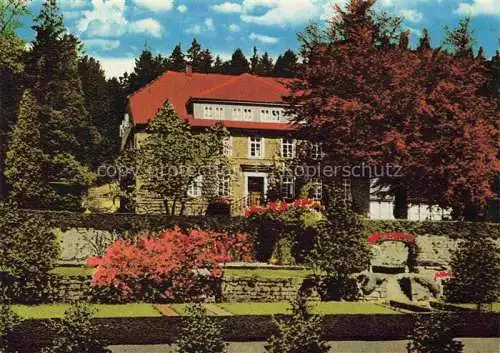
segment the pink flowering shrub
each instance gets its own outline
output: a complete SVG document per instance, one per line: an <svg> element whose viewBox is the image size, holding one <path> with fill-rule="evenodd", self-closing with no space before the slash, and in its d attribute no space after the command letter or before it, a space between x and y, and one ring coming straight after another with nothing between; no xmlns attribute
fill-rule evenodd
<svg viewBox="0 0 500 353"><path fill-rule="evenodd" d="M391 240L392 241L401 241L407 243L415 243L415 236L412 235L407 233L401 232L392 232L386 233L380 232L378 233L372 233L368 238L368 243L373 245L383 241Z"/></svg>
<svg viewBox="0 0 500 353"><path fill-rule="evenodd" d="M264 206L252 206L245 211L245 217L249 217L255 214L263 214L268 212L277 213L282 213L287 211L292 208L297 208L308 209L320 206L318 203L311 199L296 199L291 203L283 202L285 201L271 202Z"/></svg>
<svg viewBox="0 0 500 353"><path fill-rule="evenodd" d="M110 245L102 257L89 259L87 265L97 267L92 280L92 285L102 297L108 299L112 298L116 301L144 300L155 301L175 301L198 297L202 295L213 295L216 285L223 275L221 264L231 261L246 261L250 259L251 249L251 243L247 235L242 233L233 235L219 232L199 230L194 229L184 233L178 227L173 230L167 230L157 236L143 235L135 242L128 240L119 240Z"/></svg>
<svg viewBox="0 0 500 353"><path fill-rule="evenodd" d="M438 271L433 274L433 280L435 281L439 279L451 278L453 277L453 273L450 271Z"/></svg>

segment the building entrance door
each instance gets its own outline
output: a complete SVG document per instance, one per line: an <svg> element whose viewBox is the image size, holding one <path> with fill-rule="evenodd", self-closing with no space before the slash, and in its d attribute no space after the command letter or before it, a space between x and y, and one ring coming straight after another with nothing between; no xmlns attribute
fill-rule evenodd
<svg viewBox="0 0 500 353"><path fill-rule="evenodd" d="M264 203L265 185L265 178L258 176L248 176L247 183L247 188L250 206L259 206Z"/></svg>

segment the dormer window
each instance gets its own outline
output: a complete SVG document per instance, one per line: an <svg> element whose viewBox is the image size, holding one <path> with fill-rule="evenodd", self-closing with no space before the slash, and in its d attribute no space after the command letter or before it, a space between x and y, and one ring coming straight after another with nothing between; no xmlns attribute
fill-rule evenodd
<svg viewBox="0 0 500 353"><path fill-rule="evenodd" d="M281 111L279 110L272 110L271 114L272 116L272 120L275 122L279 122L281 117Z"/></svg>
<svg viewBox="0 0 500 353"><path fill-rule="evenodd" d="M242 120L243 118L243 108L233 108L232 112L232 116L233 120Z"/></svg>
<svg viewBox="0 0 500 353"><path fill-rule="evenodd" d="M261 121L268 121L270 120L271 112L269 109L261 109L260 113L260 117Z"/></svg>
<svg viewBox="0 0 500 353"><path fill-rule="evenodd" d="M253 115L252 113L252 109L250 108L244 108L243 111L243 116L244 120L248 120L246 121L252 120Z"/></svg>
<svg viewBox="0 0 500 353"><path fill-rule="evenodd" d="M213 107L211 106L205 106L204 109L204 118L207 119L211 119L213 116Z"/></svg>
<svg viewBox="0 0 500 353"><path fill-rule="evenodd" d="M210 119L223 120L224 118L224 107L220 106L212 106L208 105L204 107L204 118L206 119Z"/></svg>

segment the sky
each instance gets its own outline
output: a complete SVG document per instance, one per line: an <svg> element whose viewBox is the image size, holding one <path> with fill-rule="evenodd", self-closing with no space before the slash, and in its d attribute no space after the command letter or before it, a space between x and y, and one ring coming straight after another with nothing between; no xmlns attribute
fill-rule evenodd
<svg viewBox="0 0 500 353"><path fill-rule="evenodd" d="M84 44L85 53L99 59L108 77L117 76L133 70L134 60L146 46L155 54L169 55L175 45L181 43L183 50L187 50L195 37L202 46L228 60L235 48L241 48L249 57L255 45L261 54L266 51L275 58L289 48L296 50L301 46L296 37L308 23L315 22L322 23L332 16L334 4L343 5L346 0L135 0L59 0L58 4L64 16L65 24L71 32L77 35ZM403 27L411 31L411 42L415 45L423 27L430 31L433 46L442 45L445 26L455 27L460 19L466 16L471 16L477 47L484 46L487 56L492 56L500 47L500 0L378 0L375 8L404 18ZM43 0L33 0L30 6L32 15L24 18L24 27L18 32L28 41L33 39L34 33L30 28Z"/></svg>

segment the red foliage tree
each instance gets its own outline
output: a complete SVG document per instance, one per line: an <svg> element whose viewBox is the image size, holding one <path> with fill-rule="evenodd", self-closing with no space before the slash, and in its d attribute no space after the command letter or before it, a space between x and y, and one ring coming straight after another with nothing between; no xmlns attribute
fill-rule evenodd
<svg viewBox="0 0 500 353"><path fill-rule="evenodd" d="M198 297L203 294L213 294L214 283L222 277L223 272L220 264L235 260L249 260L251 252L251 242L246 234L229 235L225 233L199 230L192 230L186 233L177 228L170 231L166 231L158 236L142 235L136 243L129 240L119 240L110 245L102 257L89 259L88 265L98 267L93 277L92 286L108 290L109 294L114 294L116 300L186 300Z"/></svg>
<svg viewBox="0 0 500 353"><path fill-rule="evenodd" d="M497 113L491 99L480 93L489 78L483 61L468 55L454 55L438 50L431 50L428 36L417 51L407 49L407 33L398 31L398 21L375 15L371 9L376 0L351 0L344 11L338 5L327 36L321 35L318 27L309 27L303 37L304 70L291 86L293 94L287 99L298 122L302 125L301 134L303 138L323 143L325 162L333 165L362 163L379 166L391 163L402 166L404 175L401 179L381 178L381 184L391 187L391 193L402 192L406 204L406 196L445 207L454 207L457 216L475 219L481 212L488 197L492 196L491 185L493 178L500 170L497 157L498 143Z"/></svg>

